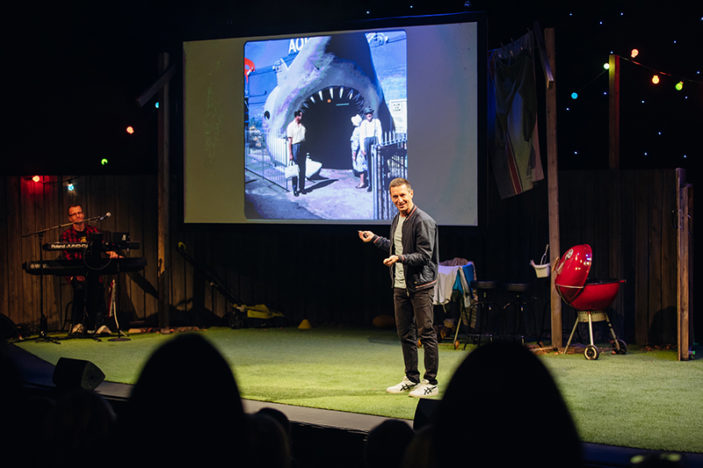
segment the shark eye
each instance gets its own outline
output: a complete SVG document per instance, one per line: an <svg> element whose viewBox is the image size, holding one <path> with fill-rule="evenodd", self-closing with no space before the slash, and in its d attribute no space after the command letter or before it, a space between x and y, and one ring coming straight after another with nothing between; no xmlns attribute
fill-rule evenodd
<svg viewBox="0 0 703 468"><path fill-rule="evenodd" d="M269 111L265 111L263 115L264 115L264 116L267 120L270 119L270 115Z"/></svg>

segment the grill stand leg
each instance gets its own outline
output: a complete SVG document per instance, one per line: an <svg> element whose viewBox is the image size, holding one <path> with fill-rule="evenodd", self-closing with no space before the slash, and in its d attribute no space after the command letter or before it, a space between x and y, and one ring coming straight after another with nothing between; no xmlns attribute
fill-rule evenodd
<svg viewBox="0 0 703 468"><path fill-rule="evenodd" d="M566 346L564 349L563 354L567 354L567 352L571 342L576 329L579 322L578 312L577 311L577 316Z"/></svg>
<svg viewBox="0 0 703 468"><path fill-rule="evenodd" d="M609 330L613 338L616 350L618 353L622 352L620 344L610 320L609 319L608 315L606 313L605 317Z"/></svg>

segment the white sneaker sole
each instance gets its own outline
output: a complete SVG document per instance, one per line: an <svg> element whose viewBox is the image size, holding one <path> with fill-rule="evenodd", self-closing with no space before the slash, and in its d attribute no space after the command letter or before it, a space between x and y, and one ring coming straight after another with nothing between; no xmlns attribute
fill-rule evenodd
<svg viewBox="0 0 703 468"><path fill-rule="evenodd" d="M412 391L416 388L417 384L416 386L410 387L406 389L396 389L392 387L386 388L386 392L390 394L403 394L408 393Z"/></svg>
<svg viewBox="0 0 703 468"><path fill-rule="evenodd" d="M432 398L438 396L439 394L438 390L435 390L430 393L422 393L411 391L409 394L410 397L417 398Z"/></svg>

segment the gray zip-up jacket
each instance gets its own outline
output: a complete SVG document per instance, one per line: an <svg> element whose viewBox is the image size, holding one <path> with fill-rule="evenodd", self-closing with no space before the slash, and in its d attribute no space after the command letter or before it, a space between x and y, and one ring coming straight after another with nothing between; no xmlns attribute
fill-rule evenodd
<svg viewBox="0 0 703 468"><path fill-rule="evenodd" d="M398 257L404 268L407 289L412 292L433 287L437 280L437 271L439 262L438 243L438 232L435 220L415 205L403 224L402 238L403 254ZM391 222L390 239L381 236L375 235L372 241L374 245L389 255L394 255L394 246L392 241L400 214L397 214ZM390 269L391 287L394 282L395 269L393 265Z"/></svg>

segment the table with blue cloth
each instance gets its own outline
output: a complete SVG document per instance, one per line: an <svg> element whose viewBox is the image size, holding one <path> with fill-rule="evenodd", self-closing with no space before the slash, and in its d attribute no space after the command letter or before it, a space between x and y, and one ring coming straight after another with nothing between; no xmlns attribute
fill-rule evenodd
<svg viewBox="0 0 703 468"><path fill-rule="evenodd" d="M462 262L452 262L457 264L442 264L438 265L438 280L434 290L433 301L433 305L441 305L446 316L447 312L445 305L453 301L458 303L458 312L454 324L455 329L454 336L455 348L457 342L458 334L461 324L462 316L468 326L470 319L468 312L472 303L476 300L475 293L471 286L471 282L476 280L476 274L473 262L467 261ZM442 323L439 332L440 338L445 338L446 329L452 328Z"/></svg>
<svg viewBox="0 0 703 468"><path fill-rule="evenodd" d="M470 283L476 280L475 268L473 262L469 262L463 265L438 265L438 280L434 290L433 301L433 305L443 305L451 301L455 292L461 294L464 307L469 307L473 298L473 292Z"/></svg>

